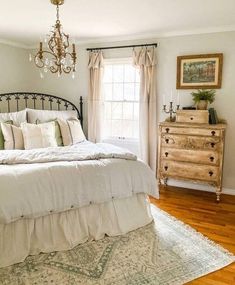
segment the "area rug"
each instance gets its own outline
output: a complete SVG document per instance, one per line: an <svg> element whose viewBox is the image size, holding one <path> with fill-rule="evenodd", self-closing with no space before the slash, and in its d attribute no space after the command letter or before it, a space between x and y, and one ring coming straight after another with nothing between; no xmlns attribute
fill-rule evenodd
<svg viewBox="0 0 235 285"><path fill-rule="evenodd" d="M230 253L206 238L188 226L184 224L158 208L151 206L151 208L154 220L151 224L122 236L116 237L107 237L99 241L93 241L78 246L71 250L62 252L56 252L28 257L24 262L6 268L0 269L0 285L7 285L94 285L173 285L182 284L202 276L226 266L235 261L235 257Z"/></svg>

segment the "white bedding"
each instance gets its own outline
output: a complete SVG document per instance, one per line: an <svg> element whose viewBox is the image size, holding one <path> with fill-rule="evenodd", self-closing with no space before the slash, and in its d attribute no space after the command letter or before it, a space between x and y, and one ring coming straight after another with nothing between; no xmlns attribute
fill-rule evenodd
<svg viewBox="0 0 235 285"><path fill-rule="evenodd" d="M148 166L141 161L137 160L135 156L129 152L117 147L106 144L93 144L88 142L84 142L70 147L42 149L23 151L17 150L0 152L0 223L5 224L24 218L36 218L50 214L78 208L91 204L102 203L115 199L130 197L138 193L145 193L153 196L158 197L155 175Z"/></svg>

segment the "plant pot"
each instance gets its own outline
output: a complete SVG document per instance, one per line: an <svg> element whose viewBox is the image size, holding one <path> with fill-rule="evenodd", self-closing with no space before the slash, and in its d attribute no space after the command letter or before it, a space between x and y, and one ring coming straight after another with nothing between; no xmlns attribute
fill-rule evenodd
<svg viewBox="0 0 235 285"><path fill-rule="evenodd" d="M208 102L209 101L204 100L200 100L197 104L197 110L207 110Z"/></svg>

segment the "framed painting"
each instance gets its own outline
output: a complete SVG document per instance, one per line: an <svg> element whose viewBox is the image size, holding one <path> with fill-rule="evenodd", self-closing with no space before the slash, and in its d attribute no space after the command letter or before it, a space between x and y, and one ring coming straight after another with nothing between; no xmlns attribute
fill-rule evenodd
<svg viewBox="0 0 235 285"><path fill-rule="evenodd" d="M219 53L215 54L205 54L197 55L177 56L177 80L176 89L206 89L208 88L213 89L217 89L221 88L222 79L223 53Z"/></svg>

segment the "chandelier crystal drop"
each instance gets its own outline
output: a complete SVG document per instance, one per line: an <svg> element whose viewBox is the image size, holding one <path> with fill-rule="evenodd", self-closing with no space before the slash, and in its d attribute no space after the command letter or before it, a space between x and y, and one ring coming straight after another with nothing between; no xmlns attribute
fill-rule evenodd
<svg viewBox="0 0 235 285"><path fill-rule="evenodd" d="M42 71L46 73L49 71L56 74L60 77L62 73L68 74L72 72L72 78L76 77L75 76L77 59L75 44L72 44L72 50L70 51L69 35L64 33L59 17L59 6L64 4L64 0L51 0L52 4L56 5L57 9L57 19L52 31L50 33L45 39L44 41L47 46L47 50L43 50L43 41L40 41L39 51L37 53L34 57L34 61L35 65L41 69L40 73L40 77L43 78L43 74ZM32 61L32 55L30 55L28 60Z"/></svg>

